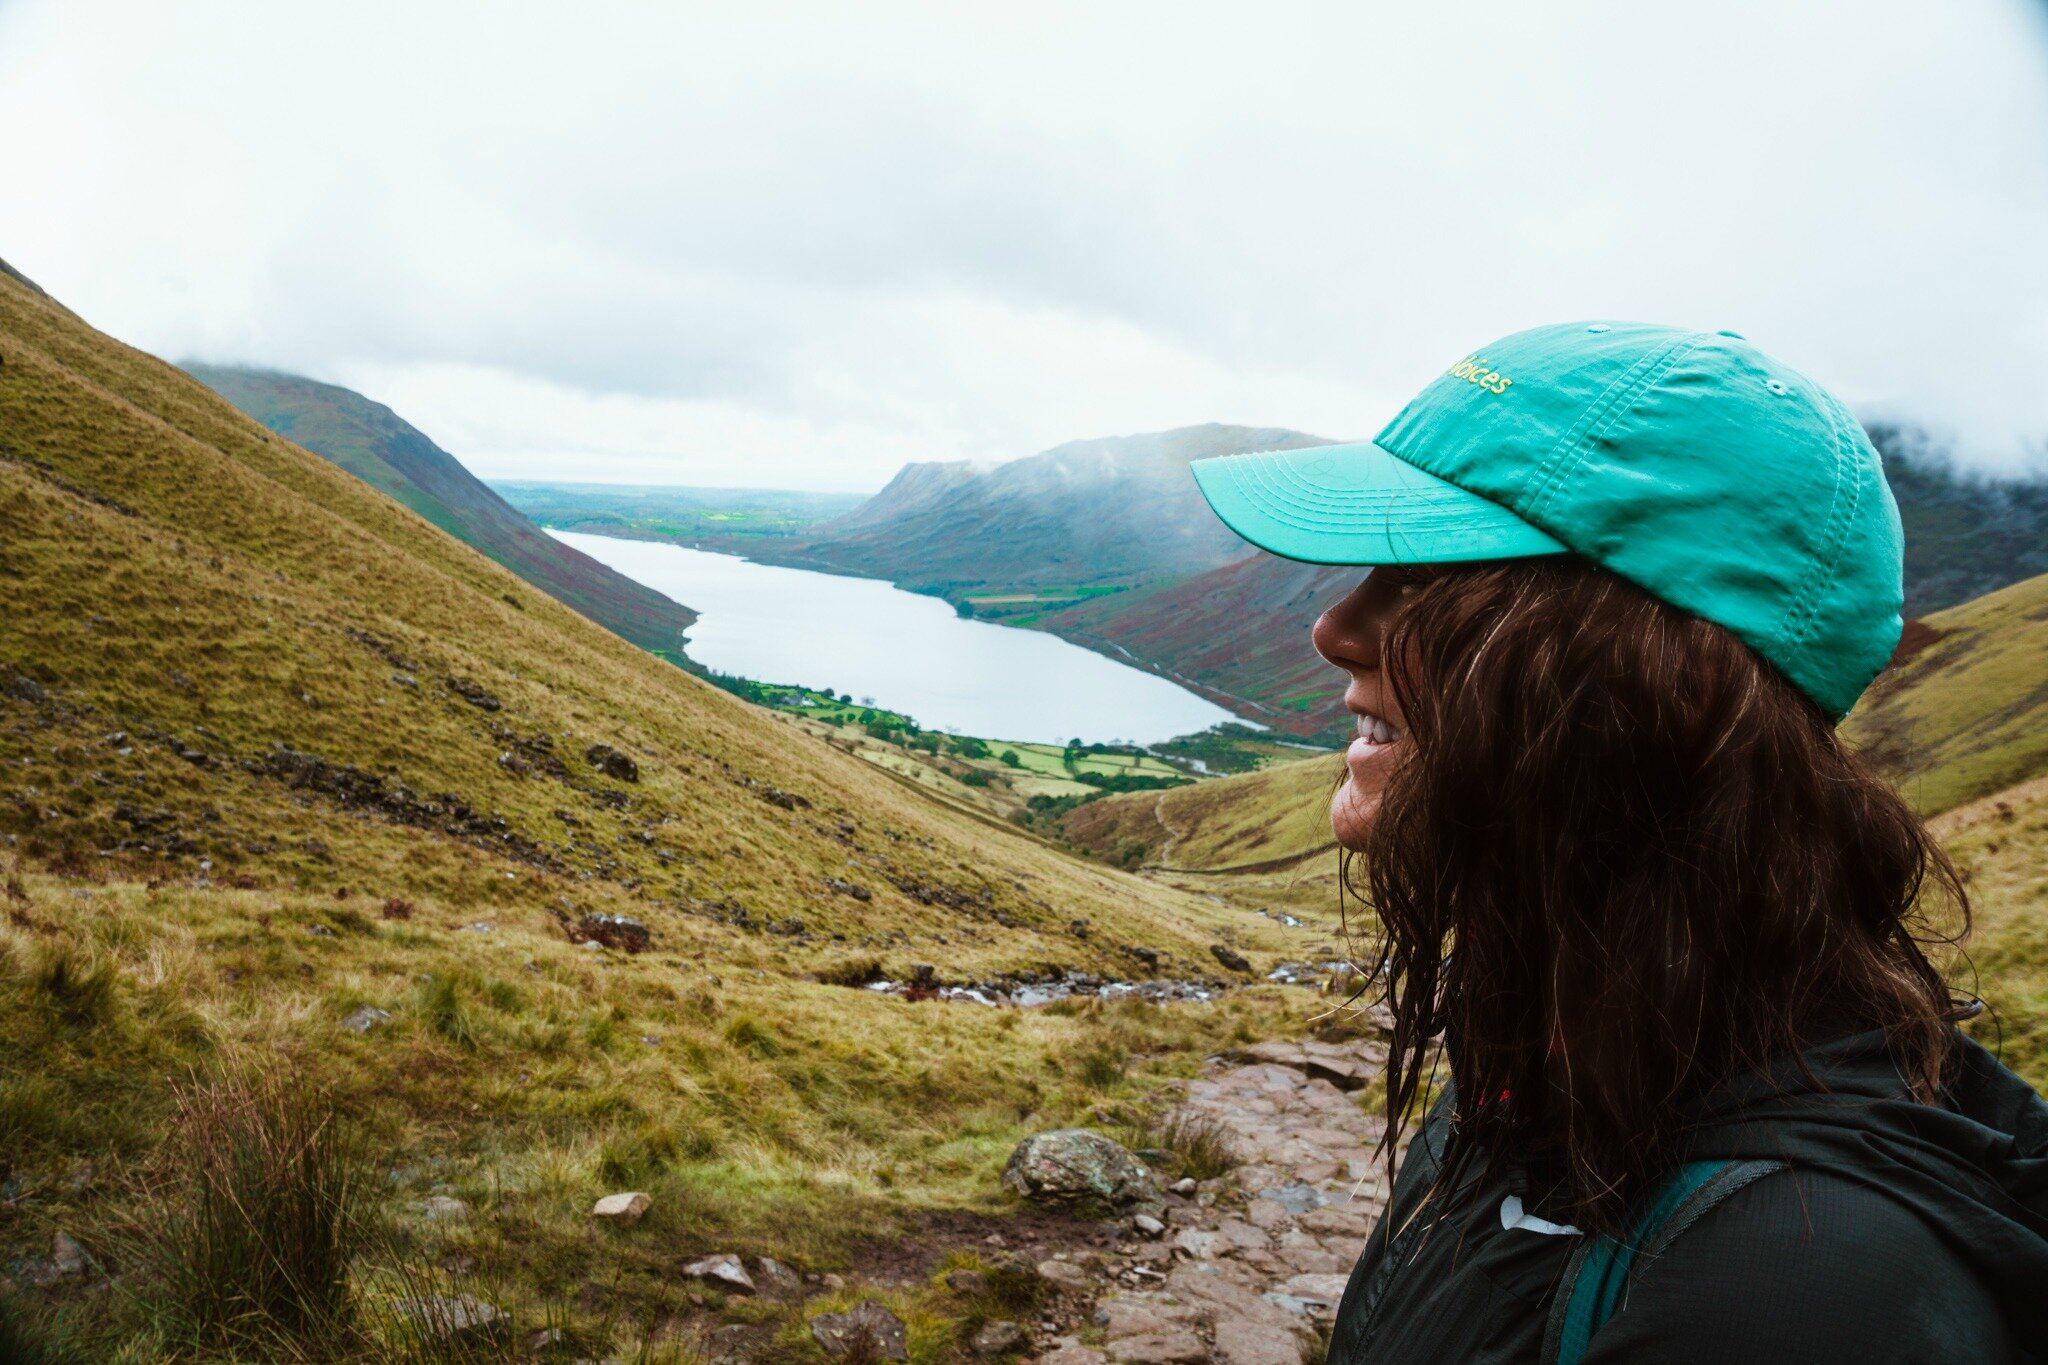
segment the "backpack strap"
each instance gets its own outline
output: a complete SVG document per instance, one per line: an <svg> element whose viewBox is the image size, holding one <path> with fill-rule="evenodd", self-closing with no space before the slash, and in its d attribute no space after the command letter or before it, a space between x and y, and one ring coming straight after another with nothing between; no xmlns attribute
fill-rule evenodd
<svg viewBox="0 0 2048 1365"><path fill-rule="evenodd" d="M1623 1241L1606 1235L1584 1238L1570 1260L1554 1298L1544 1337L1542 1360L1545 1365L1579 1365L1596 1331L1620 1309L1630 1269L1639 1257L1652 1258L1661 1253L1701 1215L1744 1186L1785 1166L1782 1161L1698 1161L1684 1164L1662 1183Z"/></svg>

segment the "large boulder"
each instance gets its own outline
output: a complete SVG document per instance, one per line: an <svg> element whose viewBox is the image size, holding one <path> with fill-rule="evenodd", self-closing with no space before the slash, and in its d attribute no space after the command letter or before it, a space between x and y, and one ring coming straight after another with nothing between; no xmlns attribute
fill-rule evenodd
<svg viewBox="0 0 2048 1365"><path fill-rule="evenodd" d="M1151 1170L1130 1151L1103 1135L1082 1128L1038 1133L1018 1145L1007 1162L1002 1178L1003 1185L1027 1199L1046 1203L1096 1205L1114 1209L1138 1209L1155 1213L1163 1207L1163 1197Z"/></svg>

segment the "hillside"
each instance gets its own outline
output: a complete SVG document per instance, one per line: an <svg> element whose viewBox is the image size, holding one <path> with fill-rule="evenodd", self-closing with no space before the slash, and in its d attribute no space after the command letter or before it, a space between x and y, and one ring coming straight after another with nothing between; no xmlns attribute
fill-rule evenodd
<svg viewBox="0 0 2048 1365"><path fill-rule="evenodd" d="M928 1360L978 1308L924 1282L948 1246L980 1247L1003 1158L1022 1135L1137 1099L1226 1044L1299 1027L1298 993L1261 987L1163 1009L1138 999L1026 1011L945 1004L859 988L875 978L995 983L1078 972L1184 981L1252 980L1219 968L1211 945L1234 945L1265 968L1301 934L1226 905L1081 862L974 810L944 804L707 685L593 624L345 471L265 429L178 370L109 339L9 277L0 281L0 772L0 1180L8 1181L0 1267L34 1266L61 1232L123 1279L124 1293L57 1287L82 1359L113 1359L105 1333L180 1333L188 1302L161 1298L150 1255L131 1233L194 1180L206 1108L178 1110L204 1076L283 1067L292 1095L329 1095L363 1142L408 1275L462 1280L597 1344L670 1324L782 1331L797 1307L767 1301L737 1319L674 1272L691 1257L734 1249L828 1272L909 1229L919 1268L877 1290L911 1317ZM620 1188L651 1192L654 1210L632 1231L594 1226L591 1201Z"/></svg>
<svg viewBox="0 0 2048 1365"><path fill-rule="evenodd" d="M2041 575L1925 617L1908 644L1917 645L1880 678L1844 725L1845 736L1895 779L1920 811L1937 814L2048 772L2048 575Z"/></svg>
<svg viewBox="0 0 2048 1365"><path fill-rule="evenodd" d="M426 436L387 407L345 388L285 373L187 362L182 367L267 428L331 461L459 539L477 548L535 587L639 646L672 657L680 653L683 633L695 619L695 613L548 536Z"/></svg>
<svg viewBox="0 0 2048 1365"><path fill-rule="evenodd" d="M1244 558L1248 548L1210 515L1185 467L1192 459L1249 449L1284 449L1323 443L1318 438L1291 431L1210 424L1158 433L1077 441L997 466L965 463L909 463L867 503L788 542L744 551L777 562L891 580L913 590L937 593L973 614L1025 624L1061 604L1169 576L1199 572ZM706 548L727 548L707 538Z"/></svg>
<svg viewBox="0 0 2048 1365"><path fill-rule="evenodd" d="M1341 744L1349 729L1337 673L1315 653L1309 634L1320 612L1355 586L1363 571L1355 567L1306 565L1261 552L1209 572L1150 585L1118 596L1077 603L1041 618L1037 627L1113 657L1139 662L1265 725L1293 735Z"/></svg>

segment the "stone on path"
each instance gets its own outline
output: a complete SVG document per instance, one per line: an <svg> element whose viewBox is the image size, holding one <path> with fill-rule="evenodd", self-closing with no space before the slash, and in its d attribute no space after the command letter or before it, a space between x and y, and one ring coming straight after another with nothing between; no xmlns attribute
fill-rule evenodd
<svg viewBox="0 0 2048 1365"><path fill-rule="evenodd" d="M1092 1277L1086 1268L1070 1261L1048 1259L1037 1264L1036 1270L1040 1278L1062 1289L1086 1289L1092 1282Z"/></svg>
<svg viewBox="0 0 2048 1365"><path fill-rule="evenodd" d="M1303 1353L1301 1338L1288 1330L1242 1319L1227 1319L1218 1321L1215 1331L1215 1358L1219 1365L1302 1365Z"/></svg>
<svg viewBox="0 0 2048 1365"><path fill-rule="evenodd" d="M692 1262L683 1268L684 1275L723 1290L749 1295L756 1293L755 1283L735 1254L723 1253Z"/></svg>
<svg viewBox="0 0 2048 1365"><path fill-rule="evenodd" d="M845 1357L865 1340L864 1358L907 1361L907 1328L901 1319L879 1302L869 1299L842 1313L821 1313L810 1320L811 1333L820 1348L833 1358Z"/></svg>
<svg viewBox="0 0 2048 1365"><path fill-rule="evenodd" d="M1028 1335L1018 1323L1005 1320L990 1320L974 1333L969 1342L969 1349L972 1354L983 1357L999 1356L1022 1348L1028 1344Z"/></svg>
<svg viewBox="0 0 2048 1365"><path fill-rule="evenodd" d="M1156 1238L1164 1233L1166 1225L1159 1219L1148 1214L1140 1213L1133 1218L1132 1223L1134 1230L1147 1237Z"/></svg>
<svg viewBox="0 0 2048 1365"><path fill-rule="evenodd" d="M1359 1062L1329 1058L1309 1058L1304 1069L1310 1077L1325 1080L1347 1093L1362 1090L1370 1083L1373 1072Z"/></svg>
<svg viewBox="0 0 2048 1365"><path fill-rule="evenodd" d="M1100 1266L1093 1257L1047 1263L1063 1285L1103 1295L1093 1307L1106 1354L1061 1337L1040 1358L1051 1365L1298 1365L1331 1320L1355 1262L1386 1204L1386 1179L1369 1155L1383 1131L1383 1120L1361 1110L1349 1082L1371 1080L1385 1051L1370 1039L1358 1043L1272 1041L1252 1045L1209 1061L1200 1076L1188 1082L1177 1112L1220 1125L1230 1133L1244 1160L1223 1177L1175 1182L1152 1217L1170 1225L1148 1244L1149 1226L1133 1212L1121 1231L1125 1240Z"/></svg>
<svg viewBox="0 0 2048 1365"><path fill-rule="evenodd" d="M1100 1134L1084 1129L1065 1129L1036 1134L1020 1143L1009 1158L1002 1176L1003 1185L1025 1198L1052 1203L1099 1203L1114 1207L1158 1208L1164 1201L1150 1169L1127 1149Z"/></svg>
<svg viewBox="0 0 2048 1365"><path fill-rule="evenodd" d="M622 1192L603 1197L596 1201L592 1209L592 1216L618 1226L627 1226L639 1221L651 1205L651 1197L643 1192Z"/></svg>

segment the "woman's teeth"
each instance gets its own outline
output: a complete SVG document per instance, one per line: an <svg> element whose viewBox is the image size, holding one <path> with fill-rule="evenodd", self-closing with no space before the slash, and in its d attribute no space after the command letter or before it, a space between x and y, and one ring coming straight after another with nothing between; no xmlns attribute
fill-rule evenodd
<svg viewBox="0 0 2048 1365"><path fill-rule="evenodd" d="M1391 743L1400 738L1400 732L1388 722L1378 717L1368 714L1359 714L1356 723L1356 734L1358 738L1375 744L1384 744Z"/></svg>

